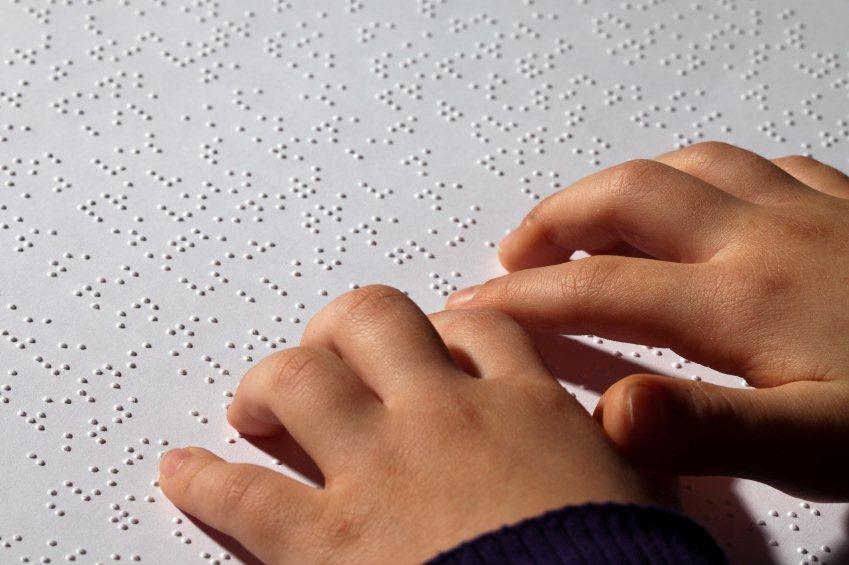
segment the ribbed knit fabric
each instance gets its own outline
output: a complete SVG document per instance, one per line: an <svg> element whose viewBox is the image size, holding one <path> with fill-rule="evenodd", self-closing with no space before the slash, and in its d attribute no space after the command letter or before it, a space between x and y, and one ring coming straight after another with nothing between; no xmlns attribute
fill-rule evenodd
<svg viewBox="0 0 849 565"><path fill-rule="evenodd" d="M430 563L439 565L524 564L681 564L685 565L726 564L726 560L718 545L704 529L689 518L674 511L648 506L607 503L565 507L480 536L435 557Z"/></svg>

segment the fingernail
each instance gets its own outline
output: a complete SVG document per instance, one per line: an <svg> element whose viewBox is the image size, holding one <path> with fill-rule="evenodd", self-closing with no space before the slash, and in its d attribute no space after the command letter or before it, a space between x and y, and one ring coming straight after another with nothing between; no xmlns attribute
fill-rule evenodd
<svg viewBox="0 0 849 565"><path fill-rule="evenodd" d="M652 450L660 446L668 435L670 420L668 403L663 392L659 388L640 385L634 385L629 388L627 395L627 408L629 420L629 439L630 447L638 451Z"/></svg>
<svg viewBox="0 0 849 565"><path fill-rule="evenodd" d="M479 288L479 285L475 285L458 291L449 296L446 302L446 307L453 308L459 307L466 303L473 298Z"/></svg>
<svg viewBox="0 0 849 565"><path fill-rule="evenodd" d="M162 457L160 464L160 473L163 477L168 478L172 477L179 469L183 462L192 456L191 451L187 448L182 448L169 451Z"/></svg>

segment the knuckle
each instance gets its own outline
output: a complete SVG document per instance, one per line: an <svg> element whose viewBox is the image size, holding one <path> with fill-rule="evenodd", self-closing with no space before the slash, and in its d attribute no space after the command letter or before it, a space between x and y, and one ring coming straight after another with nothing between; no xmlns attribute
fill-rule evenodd
<svg viewBox="0 0 849 565"><path fill-rule="evenodd" d="M714 141L708 141L695 144L680 150L673 159L678 162L685 172L697 176L710 173L726 165L730 159L743 159L745 155L738 147L724 142Z"/></svg>
<svg viewBox="0 0 849 565"><path fill-rule="evenodd" d="M791 171L801 171L817 167L820 163L818 161L810 157L801 155L790 155L775 160L781 167Z"/></svg>
<svg viewBox="0 0 849 565"><path fill-rule="evenodd" d="M528 212L522 221L522 226L536 226L544 232L548 237L550 230L556 229L551 225L556 223L561 205L560 203L567 195L561 192L546 198Z"/></svg>
<svg viewBox="0 0 849 565"><path fill-rule="evenodd" d="M506 331L513 332L525 332L509 315L498 310L492 309L482 309L480 310L469 310L453 311L451 316L440 324L440 329L447 334L475 332L476 333L501 333Z"/></svg>
<svg viewBox="0 0 849 565"><path fill-rule="evenodd" d="M666 166L656 161L645 159L639 159L626 162L611 168L609 179L605 187L608 196L613 198L628 197L638 197L654 187L653 179L666 174Z"/></svg>
<svg viewBox="0 0 849 565"><path fill-rule="evenodd" d="M690 160L691 164L697 167L702 166L707 167L711 166L721 159L725 158L737 152L738 148L728 143L717 141L707 141L695 144L686 149L687 158Z"/></svg>
<svg viewBox="0 0 849 565"><path fill-rule="evenodd" d="M410 302L409 298L399 290L388 286L380 285L371 285L347 293L338 299L334 312L340 316L350 320L369 320L381 315L390 310Z"/></svg>
<svg viewBox="0 0 849 565"><path fill-rule="evenodd" d="M603 257L592 257L579 260L571 264L569 269L564 270L565 275L560 279L561 289L561 294L567 296L583 296L594 295L601 292L615 275L615 267Z"/></svg>
<svg viewBox="0 0 849 565"><path fill-rule="evenodd" d="M232 465L218 482L213 500L219 515L228 516L254 511L250 506L250 495L256 487L259 477L258 473L246 465Z"/></svg>
<svg viewBox="0 0 849 565"><path fill-rule="evenodd" d="M490 305L496 308L500 306L508 306L512 304L521 304L533 291L534 281L520 274L518 275L509 275L489 281L483 284L476 293L474 299L482 308L486 308Z"/></svg>
<svg viewBox="0 0 849 565"><path fill-rule="evenodd" d="M298 347L278 353L272 358L273 366L272 370L267 373L271 390L277 393L285 393L301 389L304 383L312 380L321 370L324 360L324 356L319 350L307 347Z"/></svg>

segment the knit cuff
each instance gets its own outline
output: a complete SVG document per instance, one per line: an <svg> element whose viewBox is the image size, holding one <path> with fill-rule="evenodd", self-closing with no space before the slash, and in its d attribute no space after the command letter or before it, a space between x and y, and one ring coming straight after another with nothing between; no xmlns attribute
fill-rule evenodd
<svg viewBox="0 0 849 565"><path fill-rule="evenodd" d="M435 557L430 563L442 565L477 565L499 563L522 564L586 564L659 563L702 565L727 563L722 551L710 535L691 519L677 512L656 507L626 504L604 503L565 507L480 536Z"/></svg>

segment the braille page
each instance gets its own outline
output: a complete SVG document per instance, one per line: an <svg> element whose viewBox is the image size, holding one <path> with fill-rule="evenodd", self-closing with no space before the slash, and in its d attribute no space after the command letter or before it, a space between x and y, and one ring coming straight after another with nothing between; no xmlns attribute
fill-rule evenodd
<svg viewBox="0 0 849 565"><path fill-rule="evenodd" d="M67 562L230 563L245 559L231 544L200 528L167 501L156 486L158 455L173 446L202 445L229 459L263 464L299 478L298 472L237 436L224 417L241 375L263 356L297 343L306 321L333 297L358 285L380 282L401 287L427 311L439 309L449 292L499 274L495 244L541 198L607 165L709 139L728 140L774 157L801 152L846 170L849 141L849 5L845 1L371 0L5 0L0 3L0 369L0 449L4 481L0 501L0 562L51 563ZM685 507L738 563L836 563L849 561L847 505L809 503L749 480L685 479ZM590 408L610 382L637 369L737 386L746 384L683 360L671 351L580 336L546 338L543 350L565 386ZM786 453L788 459L807 458L803 450Z"/></svg>

